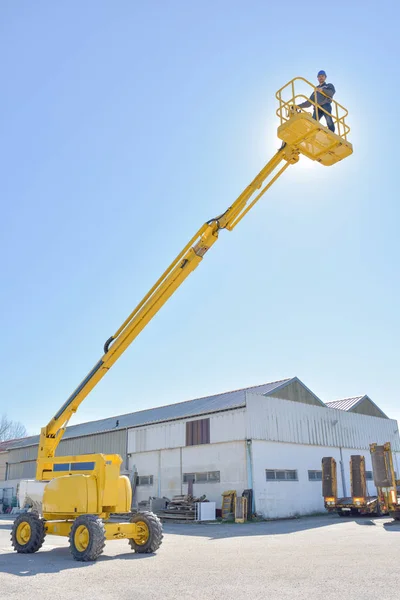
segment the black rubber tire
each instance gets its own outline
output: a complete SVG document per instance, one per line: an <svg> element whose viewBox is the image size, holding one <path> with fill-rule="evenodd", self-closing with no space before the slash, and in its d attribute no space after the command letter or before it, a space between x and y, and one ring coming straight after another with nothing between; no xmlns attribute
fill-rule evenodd
<svg viewBox="0 0 400 600"><path fill-rule="evenodd" d="M128 541L132 549L137 553L154 553L158 550L162 543L163 535L163 530L161 522L157 516L154 513L146 511L135 514L130 521L131 523L144 522L147 526L149 530L149 538L145 544L137 544L134 539L129 539Z"/></svg>
<svg viewBox="0 0 400 600"><path fill-rule="evenodd" d="M105 535L105 528L102 519L101 519L95 515L83 515L76 518L71 528L69 536L70 551L74 559L78 561L82 561L86 562L91 561L95 561L102 553L104 549L106 536ZM77 548L75 542L75 533L79 526L85 526L89 533L89 541L87 546L82 552Z"/></svg>
<svg viewBox="0 0 400 600"><path fill-rule="evenodd" d="M28 554L37 552L42 546L45 538L45 531L44 520L40 518L37 513L23 513L16 518L13 524L11 534L11 541L12 545L17 552L20 553ZM29 525L31 530L29 539L24 545L17 541L17 531L19 526L25 522Z"/></svg>

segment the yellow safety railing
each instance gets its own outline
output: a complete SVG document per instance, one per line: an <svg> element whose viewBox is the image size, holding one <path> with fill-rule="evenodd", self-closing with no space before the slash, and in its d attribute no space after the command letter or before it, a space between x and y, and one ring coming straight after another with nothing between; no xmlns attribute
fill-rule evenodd
<svg viewBox="0 0 400 600"><path fill-rule="evenodd" d="M332 112L330 113L322 106L316 102L317 93L329 97L307 80L301 77L295 77L276 92L276 97L279 103L279 107L276 112L280 120L281 125L290 119L293 114L303 112L309 114L305 108L301 108L297 105L306 101L310 102L315 112L319 114L327 115L332 118L335 128L335 133L345 140L350 131L350 128L345 121L348 114L348 110L336 101L331 99ZM299 91L300 86L305 89ZM309 93L303 93L306 89Z"/></svg>

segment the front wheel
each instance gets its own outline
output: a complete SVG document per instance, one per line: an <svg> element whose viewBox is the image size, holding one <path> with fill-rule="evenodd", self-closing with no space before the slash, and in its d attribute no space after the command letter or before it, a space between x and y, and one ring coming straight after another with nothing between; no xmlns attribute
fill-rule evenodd
<svg viewBox="0 0 400 600"><path fill-rule="evenodd" d="M128 540L132 550L138 553L155 553L162 544L163 535L163 531L161 522L155 514L151 512L141 512L136 514L132 517L130 522L136 524L136 537Z"/></svg>
<svg viewBox="0 0 400 600"><path fill-rule="evenodd" d="M13 523L11 534L11 540L13 548L19 553L33 553L38 551L43 544L45 537L45 533L44 520L40 518L37 513L25 513L18 516Z"/></svg>
<svg viewBox="0 0 400 600"><path fill-rule="evenodd" d="M94 515L83 515L76 518L71 528L69 536L70 550L74 559L78 561L94 561L102 554L105 544L105 528L102 519Z"/></svg>

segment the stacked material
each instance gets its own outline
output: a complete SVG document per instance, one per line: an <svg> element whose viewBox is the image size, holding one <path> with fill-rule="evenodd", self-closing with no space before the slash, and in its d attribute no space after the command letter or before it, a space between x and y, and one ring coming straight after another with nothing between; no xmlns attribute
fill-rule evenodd
<svg viewBox="0 0 400 600"><path fill-rule="evenodd" d="M191 495L180 495L172 497L174 498L169 502L167 507L163 510L157 511L157 515L163 520L169 520L192 521L196 520L196 504L207 501L205 495L198 498Z"/></svg>

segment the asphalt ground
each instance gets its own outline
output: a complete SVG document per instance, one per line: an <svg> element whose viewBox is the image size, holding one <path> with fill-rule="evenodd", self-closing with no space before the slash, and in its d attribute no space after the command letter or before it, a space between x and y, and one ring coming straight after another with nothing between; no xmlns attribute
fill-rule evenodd
<svg viewBox="0 0 400 600"><path fill-rule="evenodd" d="M269 522L240 524L166 524L164 543L155 555L142 555L133 553L125 540L107 542L103 555L94 563L79 563L70 557L67 538L48 536L42 549L36 554L24 555L13 552L10 543L11 519L0 517L0 598L6 600L75 600L79 598L99 600L168 600L172 599L207 600L222 599L305 600L397 600L400 596L400 525L387 518L340 518L335 515Z"/></svg>

